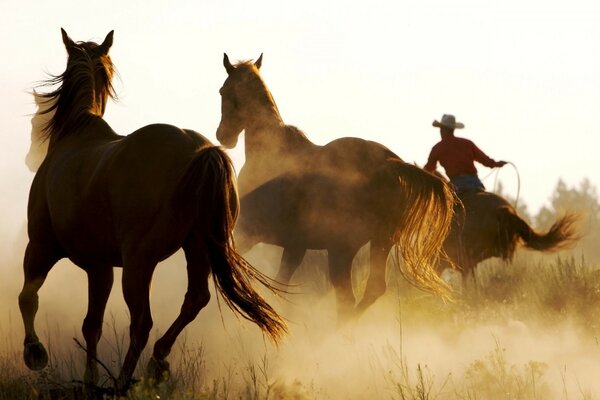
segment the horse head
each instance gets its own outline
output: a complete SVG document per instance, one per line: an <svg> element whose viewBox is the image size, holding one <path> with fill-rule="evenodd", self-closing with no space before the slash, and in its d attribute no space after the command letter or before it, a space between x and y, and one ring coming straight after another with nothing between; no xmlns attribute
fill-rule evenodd
<svg viewBox="0 0 600 400"><path fill-rule="evenodd" d="M71 67L73 68L81 63L86 64L93 67L93 91L94 95L91 110L96 115L102 116L105 110L107 99L112 92L112 87L111 83L114 72L114 68L112 62L108 53L113 43L114 30L109 32L102 43L98 44L94 42L74 42L67 34L64 29L61 28L63 42L68 53L67 70Z"/></svg>
<svg viewBox="0 0 600 400"><path fill-rule="evenodd" d="M220 90L222 117L216 135L220 143L227 148L233 148L237 143L239 134L250 125L257 122L261 117L255 113L257 105L265 105L276 110L275 104L259 73L262 62L262 55L254 62L245 61L232 65L225 53L223 63L228 76Z"/></svg>
<svg viewBox="0 0 600 400"><path fill-rule="evenodd" d="M67 66L62 74L52 76L42 84L48 86L59 86L50 93L40 94L44 101L50 103L50 107L45 113L54 112L43 129L45 138L49 139L50 146L58 140L80 129L91 116L103 117L108 97L115 98L112 80L114 73L114 67L108 53L113 42L113 30L109 33L101 44L93 42L74 42L62 28L62 39L68 54Z"/></svg>

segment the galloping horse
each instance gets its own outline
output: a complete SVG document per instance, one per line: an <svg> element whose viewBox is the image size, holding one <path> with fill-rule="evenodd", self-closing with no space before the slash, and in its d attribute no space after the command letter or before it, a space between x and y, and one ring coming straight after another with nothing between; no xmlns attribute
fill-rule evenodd
<svg viewBox="0 0 600 400"><path fill-rule="evenodd" d="M261 242L283 246L283 254L276 280L287 284L301 262L307 249L327 249L330 278L336 292L338 313L343 318L365 309L384 293L386 260L394 243L404 262L402 271L413 284L437 293L444 293L444 287L434 270L453 215L453 195L448 185L438 178L412 165L405 163L396 155L381 144L357 138L341 138L322 146L315 145L297 128L284 124L276 105L259 72L263 55L255 62L242 62L233 66L225 53L224 64L228 76L220 90L222 98L222 116L216 138L227 148L236 146L240 132L245 131L245 163L238 176L241 199L241 214L236 229L236 240L241 251ZM357 251L370 241L370 274L363 299L356 307L351 282L351 263Z"/></svg>
<svg viewBox="0 0 600 400"><path fill-rule="evenodd" d="M164 335L156 342L148 368L151 376L160 377L169 367L166 358L179 334L210 300L208 280L212 271L216 287L230 307L255 323L275 341L287 329L279 316L250 285L253 278L272 288L267 278L245 262L232 245L232 232L239 206L232 163L224 152L198 133L162 124L148 125L126 136L117 135L102 118L108 98L114 95L111 83L113 65L108 53L114 39L112 30L100 45L93 42L73 42L62 29L62 38L68 54L66 71L47 82L59 86L56 90L42 95L51 105L47 110L54 113L45 128L48 142L48 152L33 180L28 205L28 242L24 262L24 284L18 299L25 329L24 360L29 369L39 370L47 366L48 356L34 329L34 321L38 306L38 292L52 266L65 256L87 272L89 303L82 330L87 346L87 357L84 381L91 386L99 378L96 357L106 303L113 283L113 266L123 267L123 294L131 316L130 343L116 384L119 391L127 388L141 353L147 342L152 324L149 296L152 275L157 264L182 247L187 261L188 289L179 315Z"/></svg>
<svg viewBox="0 0 600 400"><path fill-rule="evenodd" d="M493 193L481 191L464 192L460 197L463 205L458 205L454 220L449 234L444 244L444 248L451 262L460 269L464 285L471 274L474 280L475 270L479 262L492 257L500 257L505 260L512 260L517 245L522 245L529 249L547 252L564 248L571 244L576 238L574 223L576 219L574 215L565 215L552 225L546 233L538 233L528 225L526 221L519 217L515 209L503 198ZM449 266L447 262L439 263L439 273Z"/></svg>

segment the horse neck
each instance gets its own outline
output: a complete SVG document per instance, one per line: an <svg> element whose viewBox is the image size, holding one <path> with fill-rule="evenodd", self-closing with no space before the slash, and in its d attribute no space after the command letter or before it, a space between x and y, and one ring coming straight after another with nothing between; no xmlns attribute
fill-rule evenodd
<svg viewBox="0 0 600 400"><path fill-rule="evenodd" d="M112 96L112 86L110 82L113 70L110 66L101 71L97 71L98 63L91 64L89 59L70 61L65 72L61 75L48 81L52 84L60 83L60 87L53 92L43 95L47 103L52 103L50 108L54 113L45 129L49 138L49 151L58 143L64 139L75 135L79 136L83 134L88 135L88 126L97 124L97 120L101 120L104 113L108 98Z"/></svg>
<svg viewBox="0 0 600 400"><path fill-rule="evenodd" d="M280 116L276 106L270 109L264 109L256 113L252 123L248 124L245 129L245 147L246 159L251 161L254 158L264 159L266 157L272 158L293 157L303 153L315 146L303 133L296 128L285 124Z"/></svg>
<svg viewBox="0 0 600 400"><path fill-rule="evenodd" d="M79 149L91 146L95 146L121 138L103 118L97 115L90 114L89 118L79 130L63 137L59 140L53 141L51 136L48 146L48 154L56 151L60 152L65 151L69 152L73 149Z"/></svg>
<svg viewBox="0 0 600 400"><path fill-rule="evenodd" d="M247 101L245 109L246 120L245 125L245 139L246 149L262 146L265 133L279 129L284 123L280 114L277 106L271 94L262 81L258 80L256 87L250 89L246 95Z"/></svg>

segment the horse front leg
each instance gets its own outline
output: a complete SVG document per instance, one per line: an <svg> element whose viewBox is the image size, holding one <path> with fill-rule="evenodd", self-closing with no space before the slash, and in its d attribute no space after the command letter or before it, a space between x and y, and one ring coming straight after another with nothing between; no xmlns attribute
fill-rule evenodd
<svg viewBox="0 0 600 400"><path fill-rule="evenodd" d="M156 264L150 263L131 263L124 260L122 280L122 286L124 298L129 310L131 320L130 325L130 342L117 383L117 391L121 393L127 390L131 382L140 355L147 343L153 323L151 314L149 298L151 279Z"/></svg>
<svg viewBox="0 0 600 400"><path fill-rule="evenodd" d="M152 357L149 361L147 368L147 375L152 378L157 382L164 378L169 372L169 363L165 360L171 351L173 345L177 337L188 324L194 320L199 313L208 303L210 299L209 285L210 263L208 257L206 248L198 243L193 243L184 246L184 250L187 262L188 287L184 299L179 315L167 331L155 344Z"/></svg>
<svg viewBox="0 0 600 400"><path fill-rule="evenodd" d="M279 270L275 279L277 282L282 283L288 285L293 275L301 263L307 250L303 248L285 247L283 251Z"/></svg>
<svg viewBox="0 0 600 400"><path fill-rule="evenodd" d="M24 269L24 283L18 299L19 301L19 306L23 321L25 333L23 358L25 363L30 370L41 370L48 364L48 354L36 333L34 324L35 318L38 308L38 292L45 280L49 271L57 261L61 258L54 249L45 244L41 244L30 242L26 248L23 267Z"/></svg>
<svg viewBox="0 0 600 400"><path fill-rule="evenodd" d="M83 335L86 342L87 350L86 365L84 377L84 382L88 385L95 385L99 378L97 362L97 346L102 334L102 329L103 319L107 302L113 285L113 270L112 266L96 266L86 270L88 277L88 311L83 323L82 330Z"/></svg>
<svg viewBox="0 0 600 400"><path fill-rule="evenodd" d="M239 254L244 254L251 250L258 242L252 237L245 232L240 226L236 226L234 233L234 240L236 249Z"/></svg>
<svg viewBox="0 0 600 400"><path fill-rule="evenodd" d="M461 266L462 284L463 292L467 290L467 285L472 284L473 288L476 292L478 289L476 275L476 271L477 263L473 261L470 257L466 257Z"/></svg>
<svg viewBox="0 0 600 400"><path fill-rule="evenodd" d="M338 323L347 321L354 316L354 310L355 300L352 288L351 275L352 261L358 249L353 249L343 246L328 249L328 258L330 278L335 290L336 295L338 318Z"/></svg>

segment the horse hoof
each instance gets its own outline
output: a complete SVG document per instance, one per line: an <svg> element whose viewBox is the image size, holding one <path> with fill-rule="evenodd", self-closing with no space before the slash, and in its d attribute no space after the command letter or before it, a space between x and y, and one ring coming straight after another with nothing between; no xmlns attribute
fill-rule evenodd
<svg viewBox="0 0 600 400"><path fill-rule="evenodd" d="M147 377L154 380L155 382L159 382L168 379L170 372L170 366L168 361L164 360L158 360L154 357L151 357L148 363L147 368Z"/></svg>
<svg viewBox="0 0 600 400"><path fill-rule="evenodd" d="M23 356L25 364L29 369L37 371L42 369L46 367L48 363L48 356L46 351L43 345L39 342L25 344Z"/></svg>

